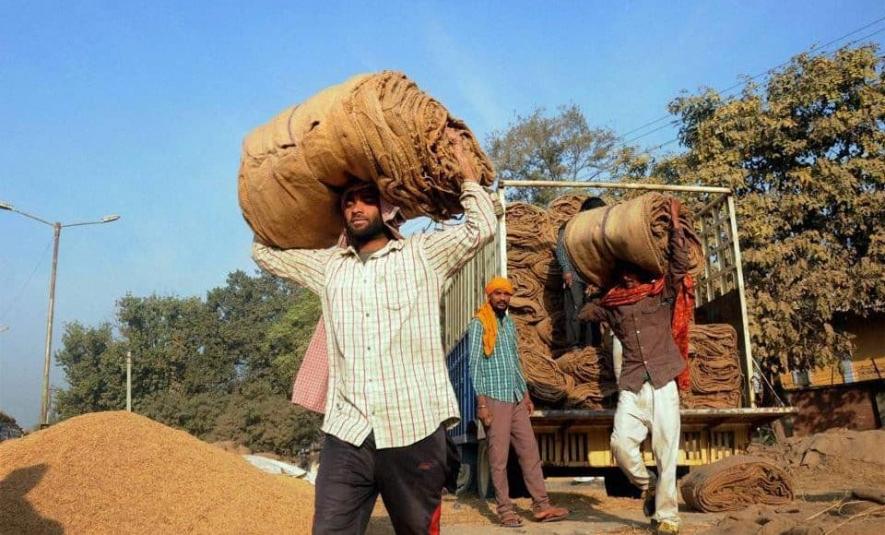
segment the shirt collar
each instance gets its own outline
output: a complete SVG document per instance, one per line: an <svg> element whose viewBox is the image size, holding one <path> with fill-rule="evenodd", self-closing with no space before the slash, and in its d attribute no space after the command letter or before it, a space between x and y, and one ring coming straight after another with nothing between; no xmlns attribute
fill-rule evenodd
<svg viewBox="0 0 885 535"><path fill-rule="evenodd" d="M394 250L400 250L404 247L405 240L395 239L391 239L383 248L373 253L369 258L384 256ZM348 245L347 247L339 250L339 254L343 256L350 256L357 257L358 253L352 245Z"/></svg>

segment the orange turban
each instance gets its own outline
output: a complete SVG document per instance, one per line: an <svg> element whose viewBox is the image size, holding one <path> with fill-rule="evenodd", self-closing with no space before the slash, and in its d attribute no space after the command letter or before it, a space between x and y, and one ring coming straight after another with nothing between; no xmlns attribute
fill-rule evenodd
<svg viewBox="0 0 885 535"><path fill-rule="evenodd" d="M478 309L475 316L480 322L483 328L483 348L485 357L490 357L494 350L497 336L497 317L489 302L486 302L483 306ZM489 296L497 290L502 290L512 295L515 291L509 280L503 277L496 276L486 285L485 290L486 295Z"/></svg>
<svg viewBox="0 0 885 535"><path fill-rule="evenodd" d="M512 295L514 292L514 288L511 282L506 277L496 276L487 283L485 290L486 295L489 296L496 290L502 290Z"/></svg>

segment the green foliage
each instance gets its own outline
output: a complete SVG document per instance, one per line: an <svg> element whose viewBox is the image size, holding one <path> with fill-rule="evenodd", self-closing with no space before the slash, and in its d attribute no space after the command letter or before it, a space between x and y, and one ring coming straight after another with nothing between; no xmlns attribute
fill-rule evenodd
<svg viewBox="0 0 885 535"><path fill-rule="evenodd" d="M66 325L62 347L55 358L64 371L69 387L57 393L55 409L58 417L65 418L91 411L119 410L125 407L125 355L131 350L133 358L132 385L133 408L136 412L204 438L233 439L253 449L289 454L309 445L318 433L318 419L291 406L288 400L293 378L320 313L318 297L266 274L251 277L240 270L229 275L225 286L209 290L206 299L152 296L142 297L127 295L118 301L116 330L110 323L88 328L76 322Z"/></svg>
<svg viewBox="0 0 885 535"><path fill-rule="evenodd" d="M614 176L640 177L646 175L650 162L647 155L639 154L634 147L621 146L617 145L617 137L611 130L600 128L591 128L579 107L574 105L559 107L555 115L547 116L544 109L538 108L527 116L518 116L505 130L492 132L486 143L487 150L494 163L499 178L509 180L584 181L592 180L607 180ZM514 188L509 195L511 199L545 205L564 191L559 188Z"/></svg>
<svg viewBox="0 0 885 535"><path fill-rule="evenodd" d="M218 418L215 428L210 435L211 440L228 440L247 445L255 451L268 451L291 457L296 455L300 449L307 447L317 439L321 416L293 405L284 397L279 395L268 381L246 384L230 400L224 413Z"/></svg>
<svg viewBox="0 0 885 535"><path fill-rule="evenodd" d="M16 419L2 411L0 411L0 424L6 424L10 425L17 426L17 424Z"/></svg>
<svg viewBox="0 0 885 535"><path fill-rule="evenodd" d="M885 89L882 84L884 63L874 47L841 50L831 56L802 54L772 76L763 88L749 82L740 96L726 99L710 90L673 100L669 109L683 119L680 138L690 151L661 163L655 171L670 182L730 186L736 193L740 235L751 320L751 333L755 352L774 372L832 362L850 352L850 338L834 326L834 314L847 311L864 316L885 310L885 160Z"/></svg>

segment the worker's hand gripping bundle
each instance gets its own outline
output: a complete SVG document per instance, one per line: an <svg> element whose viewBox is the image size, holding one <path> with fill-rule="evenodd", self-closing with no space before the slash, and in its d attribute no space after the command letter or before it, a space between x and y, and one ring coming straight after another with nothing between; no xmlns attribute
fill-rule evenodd
<svg viewBox="0 0 885 535"><path fill-rule="evenodd" d="M654 275L661 275L666 272L668 263L668 242L671 225L669 203L669 197L658 193L649 193L610 207L603 207L579 213L570 220L565 229L565 247L577 271L589 283L601 288L609 286L618 262L629 262ZM683 210L679 214L690 245L692 262L691 273L697 276L704 268L701 244L693 229L689 214Z"/></svg>
<svg viewBox="0 0 885 535"><path fill-rule="evenodd" d="M386 72L356 76L341 84L327 88L301 104L289 108L249 134L244 141L239 177L239 198L244 217L261 240L281 248L319 248L334 244L343 227L338 198L344 188L358 180L372 181L377 184L385 200L400 207L406 217L425 215L441 221L461 212L459 198L462 175L452 151L453 143L460 142L478 170L482 184L491 185L493 178L493 167L466 124L450 115L442 105L422 91L402 73Z"/></svg>

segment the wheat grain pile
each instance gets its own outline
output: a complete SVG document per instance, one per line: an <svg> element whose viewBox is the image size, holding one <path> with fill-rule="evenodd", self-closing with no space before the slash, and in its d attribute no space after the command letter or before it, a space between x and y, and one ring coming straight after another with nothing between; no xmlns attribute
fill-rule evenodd
<svg viewBox="0 0 885 535"><path fill-rule="evenodd" d="M313 506L313 489L307 482L288 482L258 471L238 456L144 417L124 412L100 412L76 417L25 437L0 444L0 534L114 534L201 533L246 534L309 533Z"/></svg>

